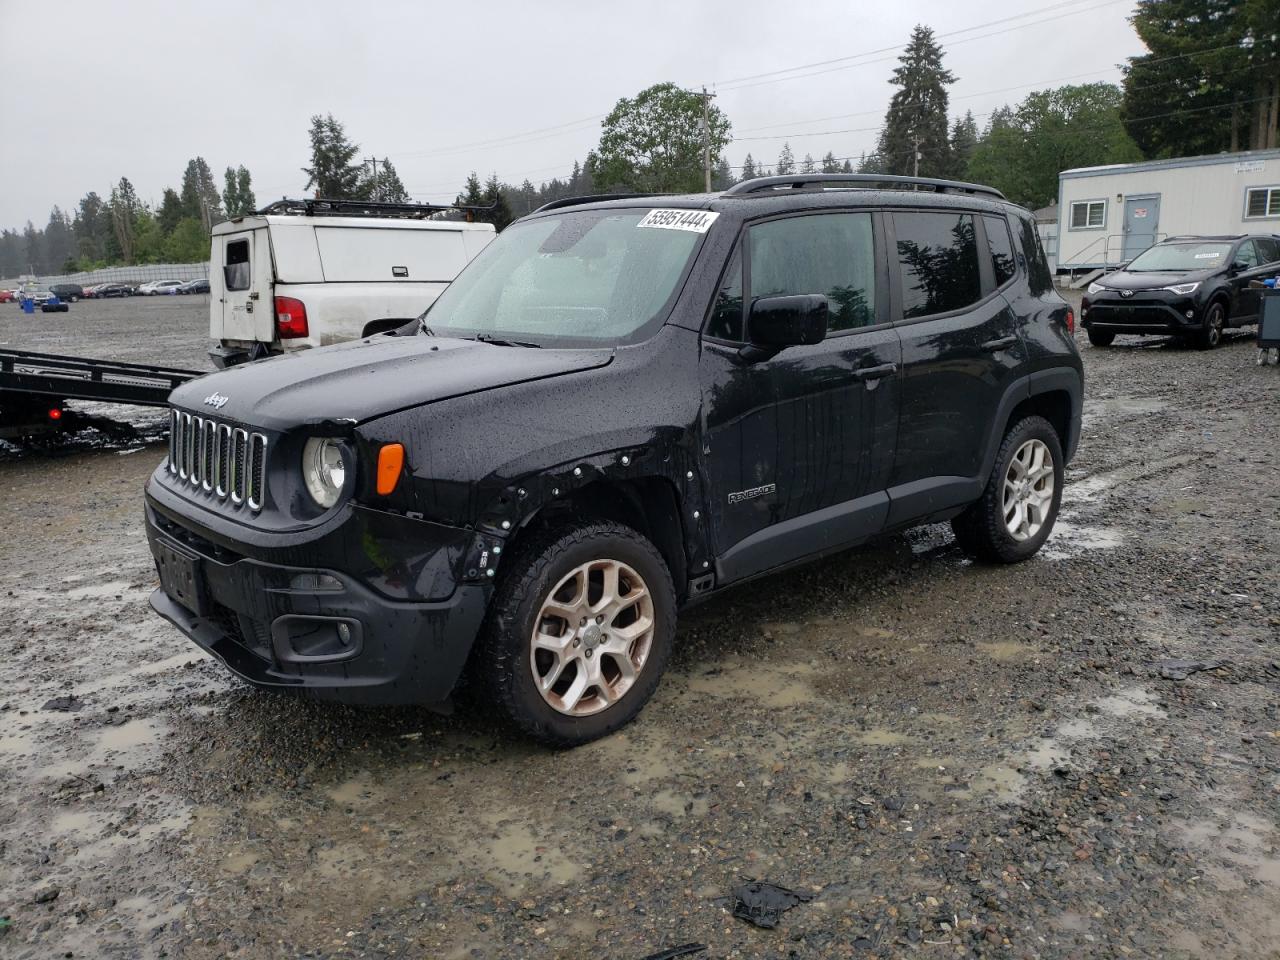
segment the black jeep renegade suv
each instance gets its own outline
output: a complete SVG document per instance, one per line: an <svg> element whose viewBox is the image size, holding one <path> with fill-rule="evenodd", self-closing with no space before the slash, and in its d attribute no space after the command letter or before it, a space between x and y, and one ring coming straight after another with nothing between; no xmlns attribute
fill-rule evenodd
<svg viewBox="0 0 1280 960"><path fill-rule="evenodd" d="M989 188L952 182L830 175L755 179L716 195L587 199L553 202L505 230L411 327L360 341L245 365L187 384L173 392L171 452L146 485L146 526L161 580L153 608L252 685L352 701L444 703L466 666L518 727L551 744L580 744L628 722L653 693L672 650L677 608L716 591L911 525L950 520L962 548L989 562L1028 559L1050 535L1080 428L1082 378L1069 307L1055 294L1030 214Z"/></svg>

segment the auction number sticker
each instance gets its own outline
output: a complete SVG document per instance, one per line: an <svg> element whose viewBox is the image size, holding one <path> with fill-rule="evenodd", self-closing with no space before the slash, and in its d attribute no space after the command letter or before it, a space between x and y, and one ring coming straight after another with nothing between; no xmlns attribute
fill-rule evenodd
<svg viewBox="0 0 1280 960"><path fill-rule="evenodd" d="M636 226L641 227L681 230L698 233L705 233L720 215L716 212L674 209L653 209Z"/></svg>

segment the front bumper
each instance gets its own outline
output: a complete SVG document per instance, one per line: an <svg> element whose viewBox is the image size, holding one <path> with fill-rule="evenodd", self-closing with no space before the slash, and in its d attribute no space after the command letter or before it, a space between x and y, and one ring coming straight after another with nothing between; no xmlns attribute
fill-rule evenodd
<svg viewBox="0 0 1280 960"><path fill-rule="evenodd" d="M183 587L158 588L150 597L153 609L236 674L255 686L351 703L444 705L457 683L485 614L490 588L482 584L457 583L446 597L407 600L390 598L333 561L332 553L321 540L307 547L294 542L276 549L206 537L211 531L163 507L148 490L145 529L158 567L181 556L192 579ZM298 564L301 555L310 555L312 566Z"/></svg>
<svg viewBox="0 0 1280 960"><path fill-rule="evenodd" d="M1140 291L1132 297L1122 298L1114 291L1103 291L1096 295L1086 297L1082 305L1081 325L1086 328L1121 334L1146 334L1159 333L1184 335L1200 331L1203 325L1203 311L1193 296L1181 296L1164 291Z"/></svg>

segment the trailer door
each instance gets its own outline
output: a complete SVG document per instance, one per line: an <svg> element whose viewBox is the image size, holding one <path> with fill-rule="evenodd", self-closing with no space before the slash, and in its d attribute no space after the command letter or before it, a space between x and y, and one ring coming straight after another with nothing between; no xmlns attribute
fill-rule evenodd
<svg viewBox="0 0 1280 960"><path fill-rule="evenodd" d="M271 302L260 299L259 288L267 278L256 278L255 237L254 231L222 235L222 290L221 297L222 319L222 339L229 340L252 341L261 338L256 334L261 329L270 327Z"/></svg>

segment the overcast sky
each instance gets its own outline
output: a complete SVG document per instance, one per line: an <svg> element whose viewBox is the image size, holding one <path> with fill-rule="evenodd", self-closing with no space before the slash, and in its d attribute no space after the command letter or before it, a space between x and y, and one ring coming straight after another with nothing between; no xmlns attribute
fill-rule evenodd
<svg viewBox="0 0 1280 960"><path fill-rule="evenodd" d="M598 140L599 119L620 99L662 80L712 89L734 127L729 162L739 166L747 152L772 165L786 137L796 155L854 157L873 146L888 100L896 52L918 22L936 30L957 81L950 89L952 116L971 108L981 125L994 107L1063 82L1119 81L1118 63L1144 50L1127 21L1134 0L1021 0L995 5L926 0L874 4L835 0L575 2L396 2L392 0L192 3L83 0L0 0L5 55L0 58L0 227L19 227L29 219L43 226L54 203L70 210L89 189L105 196L122 175L130 178L143 200L156 205L165 186L178 187L188 158L203 155L220 179L228 164L248 166L259 203L304 192L310 115L331 111L366 155L390 156L409 192L421 200L452 200L470 170L515 182L564 177Z"/></svg>

